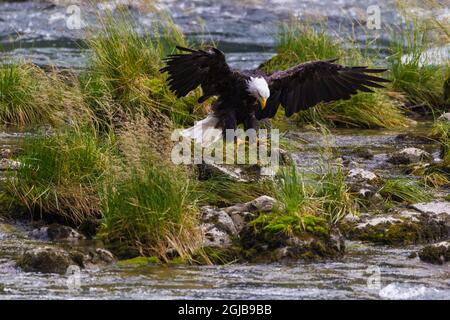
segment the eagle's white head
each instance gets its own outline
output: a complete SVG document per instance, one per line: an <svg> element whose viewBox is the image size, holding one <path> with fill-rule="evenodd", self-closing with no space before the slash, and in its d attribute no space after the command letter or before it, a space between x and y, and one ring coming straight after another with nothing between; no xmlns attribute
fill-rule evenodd
<svg viewBox="0 0 450 320"><path fill-rule="evenodd" d="M266 105L267 99L269 98L270 94L270 90L268 84L264 78L262 77L250 77L250 78L247 82L247 88L248 92L252 95L260 102L262 109L264 109Z"/></svg>

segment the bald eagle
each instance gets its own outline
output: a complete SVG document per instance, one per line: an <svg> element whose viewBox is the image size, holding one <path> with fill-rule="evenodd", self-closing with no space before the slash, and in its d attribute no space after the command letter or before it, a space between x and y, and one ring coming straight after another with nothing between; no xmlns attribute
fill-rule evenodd
<svg viewBox="0 0 450 320"><path fill-rule="evenodd" d="M199 130L204 133L213 128L218 129L223 132L227 129L234 129L242 123L244 130L251 129L257 129L259 120L274 117L280 106L284 108L286 117L289 117L298 112L312 107L321 102L329 102L342 99L346 100L359 91L366 92L373 92L370 88L385 88L380 83L389 81L371 74L383 73L387 69L372 69L364 66L350 67L334 64L336 60L316 61L302 63L284 71L278 71L267 74L258 69L241 71L233 70L226 62L224 53L218 49L213 47L206 50L195 50L177 46L182 53L169 55L165 60L166 66L159 71L168 73L168 80L169 88L179 97L185 96L191 91L201 86L203 94L198 100L200 104L213 96L217 96L211 112L204 120L200 121L193 127L184 131L184 135L194 139L206 137L195 135Z"/></svg>

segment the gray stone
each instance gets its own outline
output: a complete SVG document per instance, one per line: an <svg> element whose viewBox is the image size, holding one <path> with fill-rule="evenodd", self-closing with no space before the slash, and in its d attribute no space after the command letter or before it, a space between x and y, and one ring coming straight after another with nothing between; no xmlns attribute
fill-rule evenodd
<svg viewBox="0 0 450 320"><path fill-rule="evenodd" d="M19 260L17 264L23 271L28 272L55 273L61 274L65 273L68 267L75 264L70 254L65 250L61 248L55 247L46 246L32 249L25 252Z"/></svg>
<svg viewBox="0 0 450 320"><path fill-rule="evenodd" d="M12 154L12 153L11 149L7 148L2 148L0 152L0 157L3 158L9 158Z"/></svg>
<svg viewBox="0 0 450 320"><path fill-rule="evenodd" d="M450 202L446 201L432 201L434 202L424 203L419 203L411 205L411 207L420 212L429 213L434 215L438 215L443 214L450 216Z"/></svg>
<svg viewBox="0 0 450 320"><path fill-rule="evenodd" d="M86 268L96 268L100 266L103 266L111 264L115 262L116 260L115 256L109 251L103 248L96 248L88 251L88 253L83 256L83 267Z"/></svg>
<svg viewBox="0 0 450 320"><path fill-rule="evenodd" d="M450 122L450 112L448 112L443 114L437 119L441 121L446 121Z"/></svg>
<svg viewBox="0 0 450 320"><path fill-rule="evenodd" d="M210 206L201 207L201 226L204 236L204 241L203 246L208 247L225 247L231 245L233 239L238 238L241 231L254 216L254 212L270 213L273 209L276 200L267 196L262 196L251 201L224 208L218 208Z"/></svg>
<svg viewBox="0 0 450 320"><path fill-rule="evenodd" d="M202 215L200 220L205 223L209 223L214 224L216 228L222 229L226 232L231 235L237 235L237 231L233 221L229 215L225 211L214 207L207 206L201 208Z"/></svg>
<svg viewBox="0 0 450 320"><path fill-rule="evenodd" d="M421 149L413 147L409 147L402 150L393 154L389 161L390 162L394 164L408 164L426 161L430 161L432 160L432 156L427 152Z"/></svg>
<svg viewBox="0 0 450 320"><path fill-rule="evenodd" d="M364 181L373 181L379 178L378 177L375 173L361 168L354 168L349 171L347 176L349 181L359 181L357 182Z"/></svg>
<svg viewBox="0 0 450 320"><path fill-rule="evenodd" d="M30 249L24 252L17 262L17 264L23 271L28 272L55 273L64 274L70 266L76 265L81 268L88 269L93 269L110 264L116 261L116 260L113 254L107 250L102 248L93 248L87 249L83 248L77 249L67 249L56 246L44 246L41 247Z"/></svg>
<svg viewBox="0 0 450 320"><path fill-rule="evenodd" d="M13 170L17 170L17 169L20 165L21 164L17 161L8 159L1 159L0 162L0 171Z"/></svg>
<svg viewBox="0 0 450 320"><path fill-rule="evenodd" d="M406 210L402 209L389 214L372 216L368 215L363 216L360 221L354 220L343 220L341 228L349 239L356 240L368 241L381 244L387 244L392 245L425 243L445 239L450 233L450 227L447 220L443 219L440 215L434 215L411 210Z"/></svg>
<svg viewBox="0 0 450 320"><path fill-rule="evenodd" d="M203 247L225 248L230 245L231 245L232 241L230 235L224 230L211 223L202 223L201 227L203 234Z"/></svg>
<svg viewBox="0 0 450 320"><path fill-rule="evenodd" d="M83 240L86 238L71 227L56 224L51 225L35 229L28 233L28 236L35 239L49 241L76 241Z"/></svg>

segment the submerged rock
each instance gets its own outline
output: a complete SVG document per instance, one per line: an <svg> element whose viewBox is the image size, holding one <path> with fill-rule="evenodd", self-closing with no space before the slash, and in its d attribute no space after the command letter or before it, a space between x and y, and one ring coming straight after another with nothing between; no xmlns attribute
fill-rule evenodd
<svg viewBox="0 0 450 320"><path fill-rule="evenodd" d="M18 261L17 264L23 271L28 272L55 273L64 274L70 265L78 265L67 251L61 248L47 246L43 247L36 248L26 251Z"/></svg>
<svg viewBox="0 0 450 320"><path fill-rule="evenodd" d="M66 249L55 246L43 246L25 251L17 262L17 266L26 272L56 273L65 274L69 267L74 265L86 269L91 269L110 264L116 260L113 254L107 250L100 248L91 248L86 252L80 248L81 249Z"/></svg>
<svg viewBox="0 0 450 320"><path fill-rule="evenodd" d="M28 236L35 239L49 241L75 241L84 240L85 237L72 228L67 226L56 224L51 224L51 225L35 229L28 233Z"/></svg>
<svg viewBox="0 0 450 320"><path fill-rule="evenodd" d="M365 159L372 159L374 158L374 154L373 150L369 149L366 147L359 147L357 148L356 148L351 152L354 156Z"/></svg>
<svg viewBox="0 0 450 320"><path fill-rule="evenodd" d="M434 264L438 264L441 265L450 261L450 241L444 241L436 244L428 245L421 249L418 253L419 257L422 261Z"/></svg>
<svg viewBox="0 0 450 320"><path fill-rule="evenodd" d="M432 156L427 152L421 149L413 147L409 147L411 148L406 148L400 151L393 154L389 160L391 163L400 165L416 163L426 161L430 161L432 160Z"/></svg>

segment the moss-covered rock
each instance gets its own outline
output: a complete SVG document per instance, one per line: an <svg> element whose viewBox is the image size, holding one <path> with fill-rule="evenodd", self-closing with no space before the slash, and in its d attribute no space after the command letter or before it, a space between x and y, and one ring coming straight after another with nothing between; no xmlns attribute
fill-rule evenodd
<svg viewBox="0 0 450 320"><path fill-rule="evenodd" d="M283 216L279 219L257 219L241 231L239 242L241 247L241 258L247 261L256 262L267 262L296 260L301 259L301 260L314 261L324 259L336 258L344 253L345 245L342 236L338 233L332 233L324 219L310 215L303 216L305 217L291 218L288 216Z"/></svg>
<svg viewBox="0 0 450 320"><path fill-rule="evenodd" d="M17 262L17 266L26 272L57 273L62 274L66 273L67 269L72 265L78 266L79 268L88 269L96 268L110 264L115 262L115 257L107 250L100 248L95 248L65 249L61 247L53 246L44 246L31 249L24 252Z"/></svg>
<svg viewBox="0 0 450 320"><path fill-rule="evenodd" d="M215 239L206 238L201 252L194 259L201 262L205 262L205 255L213 263L227 263L236 261L245 262L269 262L301 259L311 261L322 259L334 258L343 254L345 246L343 238L337 230L333 233L325 219L309 214L300 215L284 214L274 209L275 199L264 196L247 203L237 204L233 206L221 209L210 207L203 207L202 226L206 231L205 237L215 236Z"/></svg>
<svg viewBox="0 0 450 320"><path fill-rule="evenodd" d="M403 165L427 161L431 161L432 160L432 156L427 152L423 150L418 148L410 147L411 148L406 148L401 150L401 151L394 153L388 161L394 164Z"/></svg>
<svg viewBox="0 0 450 320"><path fill-rule="evenodd" d="M57 273L64 274L70 265L77 265L81 268L82 257L75 252L71 254L67 251L56 247L39 247L41 248L36 248L26 251L18 261L17 264L23 271L30 272L53 273Z"/></svg>
<svg viewBox="0 0 450 320"><path fill-rule="evenodd" d="M436 216L427 213L423 213L412 211L404 211L389 215L365 216L359 221L347 221L340 227L347 238L354 240L368 241L379 244L394 245L408 244L427 243L441 240L447 237L450 231L447 221L448 217Z"/></svg>
<svg viewBox="0 0 450 320"><path fill-rule="evenodd" d="M422 261L434 264L438 264L441 265L450 261L450 241L445 241L447 242L443 242L431 245L427 245L418 252L419 257Z"/></svg>

